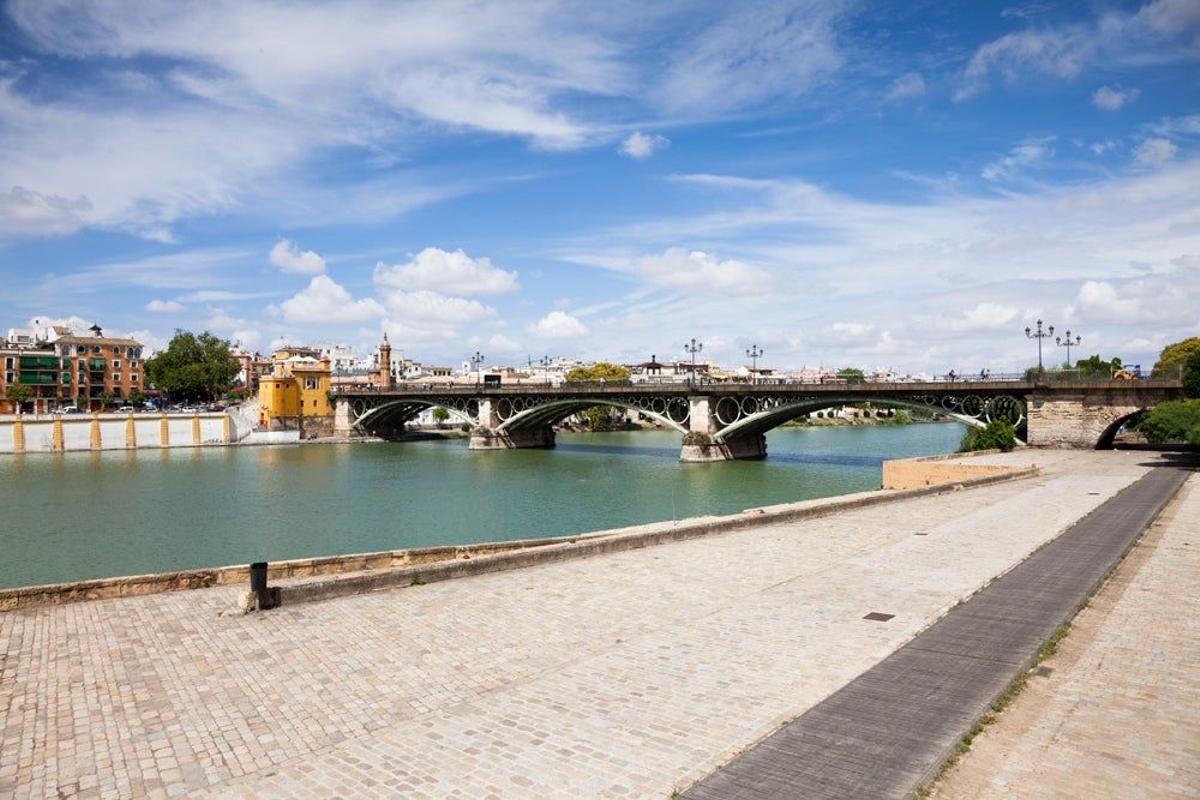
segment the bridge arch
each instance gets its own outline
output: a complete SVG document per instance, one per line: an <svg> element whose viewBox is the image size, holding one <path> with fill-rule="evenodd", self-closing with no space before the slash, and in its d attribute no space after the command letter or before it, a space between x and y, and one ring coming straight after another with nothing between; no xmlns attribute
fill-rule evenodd
<svg viewBox="0 0 1200 800"><path fill-rule="evenodd" d="M747 407L745 398L723 397L715 400L711 410L718 427L714 437L719 441L727 442L736 439L757 437L799 416L833 407L864 403L863 397L837 396L799 398L778 398L777 402L758 403ZM1019 432L1025 422L1026 414L1023 402L1016 397L1002 396L987 398L970 396L963 398L897 398L873 397L868 400L874 406L912 409L947 416L972 427L982 428L993 419L1007 419ZM729 401L738 405L735 411Z"/></svg>
<svg viewBox="0 0 1200 800"><path fill-rule="evenodd" d="M373 404L360 400L351 401L352 428L374 435L384 435L397 431L425 410L440 407L445 408L453 419L473 426L478 424L478 402L472 398L432 396L428 398L406 398Z"/></svg>
<svg viewBox="0 0 1200 800"><path fill-rule="evenodd" d="M494 410L501 423L496 428L496 433L505 434L553 426L571 416L594 406L605 406L635 411L685 435L688 431L689 407L686 398L634 398L606 397L584 398L573 398L549 399L534 403L514 402L504 397L497 401Z"/></svg>
<svg viewBox="0 0 1200 800"><path fill-rule="evenodd" d="M1145 415L1150 410L1147 408L1142 408L1117 418L1107 425L1096 441L1094 449L1099 450L1106 450L1114 448L1114 441L1117 434L1124 425Z"/></svg>

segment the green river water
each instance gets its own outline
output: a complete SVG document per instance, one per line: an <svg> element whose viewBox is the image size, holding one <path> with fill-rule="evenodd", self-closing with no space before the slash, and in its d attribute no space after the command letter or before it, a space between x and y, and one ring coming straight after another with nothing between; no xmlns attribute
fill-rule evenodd
<svg viewBox="0 0 1200 800"><path fill-rule="evenodd" d="M883 459L954 451L964 430L957 424L921 424L898 427L780 428L768 435L769 457L763 461L679 464L679 434L664 432L559 434L556 449L469 453L463 441L125 451L6 457L0 461L0 587L6 587L268 560L566 534L697 515L732 513L744 508L879 488Z"/></svg>

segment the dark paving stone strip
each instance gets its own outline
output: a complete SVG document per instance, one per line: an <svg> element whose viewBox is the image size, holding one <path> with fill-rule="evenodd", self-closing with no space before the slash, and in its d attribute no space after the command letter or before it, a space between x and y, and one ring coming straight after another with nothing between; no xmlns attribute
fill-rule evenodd
<svg viewBox="0 0 1200 800"><path fill-rule="evenodd" d="M1132 484L963 604L955 608L900 649L795 720L688 789L682 796L691 800L760 800L764 798L873 798L906 797L929 778L993 700L1022 669L1028 668L1038 649L1061 624L1071 619L1105 576L1186 480L1189 470L1160 466Z"/></svg>

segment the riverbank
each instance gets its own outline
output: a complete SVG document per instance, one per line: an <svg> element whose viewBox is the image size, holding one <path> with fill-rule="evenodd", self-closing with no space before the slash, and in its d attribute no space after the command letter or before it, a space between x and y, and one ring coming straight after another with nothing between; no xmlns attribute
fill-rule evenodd
<svg viewBox="0 0 1200 800"><path fill-rule="evenodd" d="M220 616L245 590L238 586L0 613L0 638L9 643L6 667L17 679L0 683L0 708L13 709L0 728L0 750L29 755L0 765L0 792L20 799L90 788L119 795L222 796L250 790L262 797L319 796L375 785L386 792L541 797L668 797L854 679L955 606L1148 471L1146 454L1051 451L982 456L980 463L1041 466L1038 479L998 483L614 553L277 609L263 615ZM885 623L863 617L882 611Z"/></svg>

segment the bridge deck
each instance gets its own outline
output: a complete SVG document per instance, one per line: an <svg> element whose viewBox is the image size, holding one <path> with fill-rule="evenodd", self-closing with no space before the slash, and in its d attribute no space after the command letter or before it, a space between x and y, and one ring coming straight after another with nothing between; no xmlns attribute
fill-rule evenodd
<svg viewBox="0 0 1200 800"><path fill-rule="evenodd" d="M1144 380L1140 381L1067 381L1048 383L1037 383L1030 381L949 381L841 384L835 383L802 383L768 384L701 382L693 384L660 382L630 383L574 383L555 386L543 383L516 383L497 386L410 383L389 388L373 387L340 388L337 394L348 397L424 397L432 394L473 397L517 395L610 396L614 397L651 394L669 396L708 395L770 395L804 393L819 395L851 395L865 397L902 394L961 395L1028 394L1034 392L1064 393L1117 391L1174 390L1182 387L1179 381Z"/></svg>

